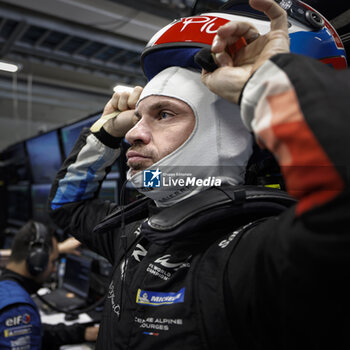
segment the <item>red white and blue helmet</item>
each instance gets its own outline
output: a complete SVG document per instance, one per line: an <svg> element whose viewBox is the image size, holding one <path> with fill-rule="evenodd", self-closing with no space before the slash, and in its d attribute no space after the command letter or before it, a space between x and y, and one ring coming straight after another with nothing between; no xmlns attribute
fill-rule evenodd
<svg viewBox="0 0 350 350"><path fill-rule="evenodd" d="M177 66L201 69L194 59L195 54L204 47L210 47L218 28L230 21L249 21L259 30L260 34L266 34L270 29L270 22L264 14L251 8L248 4L229 5L233 3L229 1L217 12L205 13L176 20L164 27L153 36L146 46L141 57L142 69L149 80L159 72L170 66ZM276 0L287 11L289 26L290 48L291 52L308 56L319 60L338 69L347 68L346 53L340 37L330 23L323 16L310 6L299 0Z"/></svg>

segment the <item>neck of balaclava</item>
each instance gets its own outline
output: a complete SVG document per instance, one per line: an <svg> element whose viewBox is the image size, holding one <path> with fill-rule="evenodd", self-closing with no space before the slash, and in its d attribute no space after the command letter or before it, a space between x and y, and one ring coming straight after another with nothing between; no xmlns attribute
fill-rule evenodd
<svg viewBox="0 0 350 350"><path fill-rule="evenodd" d="M168 207L180 202L205 190L212 187L218 187L225 184L238 185L243 183L244 172L238 172L234 176L226 174L223 170L216 166L204 167L199 166L193 167L178 167L163 166L160 161L155 168L145 170L141 171L132 176L128 173L128 178L134 187L142 194L151 199L156 203L157 207ZM157 169L160 174L159 178L154 180L151 187L147 179L146 172L153 172ZM178 169L187 169L186 172Z"/></svg>
<svg viewBox="0 0 350 350"><path fill-rule="evenodd" d="M169 207L174 205L206 189L204 187L200 187L186 186L181 187L177 186L169 186L165 191L158 188L154 188L152 192L145 188L139 188L139 192L150 198L155 202L156 206L161 208L164 207Z"/></svg>

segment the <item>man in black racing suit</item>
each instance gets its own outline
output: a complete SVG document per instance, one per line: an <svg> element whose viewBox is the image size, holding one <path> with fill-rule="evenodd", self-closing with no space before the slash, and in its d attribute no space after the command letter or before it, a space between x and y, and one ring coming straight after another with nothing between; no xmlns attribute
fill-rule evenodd
<svg viewBox="0 0 350 350"><path fill-rule="evenodd" d="M220 113L221 127L217 117L210 120L212 128L201 119L200 106L216 96L200 87L194 71L173 67L160 73L143 89L137 88L130 94L114 95L105 108L104 117L92 131L83 132L58 174L50 196L51 214L59 226L75 233L78 240L108 259L114 265L96 349L348 349L350 345L349 328L350 291L346 281L350 276L350 240L349 157L345 154L350 147L349 138L350 123L346 103L350 88L349 71L338 72L312 59L288 53L289 49L286 15L272 0L250 0L251 5L267 14L272 24L270 33L257 37L255 30L246 23L231 23L219 30L212 48L220 68L212 73L203 71L202 80L215 93L240 105L244 126L253 132L258 143L272 151L280 163L289 193L298 199L297 203L281 191L256 188L242 185L241 166L245 165L251 153L245 153L245 147L251 147L248 134L244 134L237 120L231 123L241 131L232 137L240 140L239 145L231 145L225 133L235 132ZM231 174L208 169L222 184L203 190L197 183L189 189L174 182L169 190L142 188L141 170L152 169L156 179L160 165L182 164L188 167L192 163L207 166L210 161L216 161L216 169L223 169L220 162L225 156L236 162ZM115 204L95 198L107 169L119 155L119 143L126 133L131 146L128 152L129 178L145 194L145 198L119 210ZM244 48L234 65L224 49L232 39L243 35L250 44ZM221 104L220 111L230 108L221 99L210 103ZM223 140L229 142L219 152L219 158L215 152ZM121 112L117 118L106 121L117 108ZM206 130L220 136L213 140L205 134ZM194 85L186 86L186 76ZM132 118L138 123L131 128Z"/></svg>

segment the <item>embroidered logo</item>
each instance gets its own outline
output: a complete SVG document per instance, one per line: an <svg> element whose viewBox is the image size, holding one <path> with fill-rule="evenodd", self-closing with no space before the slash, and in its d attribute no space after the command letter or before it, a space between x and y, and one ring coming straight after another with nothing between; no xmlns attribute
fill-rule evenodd
<svg viewBox="0 0 350 350"><path fill-rule="evenodd" d="M27 314L19 315L6 319L5 324L8 327L17 326L21 324L26 324L30 323L31 318L29 314L25 313Z"/></svg>
<svg viewBox="0 0 350 350"><path fill-rule="evenodd" d="M4 329L4 336L5 338L19 336L32 333L32 325L25 325L27 326L23 326L12 328Z"/></svg>
<svg viewBox="0 0 350 350"><path fill-rule="evenodd" d="M141 244L137 244L132 254L132 255L136 261L140 262L145 255L146 257L147 251Z"/></svg>
<svg viewBox="0 0 350 350"><path fill-rule="evenodd" d="M162 266L172 270L176 271L181 268L186 267L190 267L190 264L187 262L173 262L175 263L169 262L171 256L172 255L168 254L158 258L154 261L154 263L158 263ZM188 260L192 257L190 256L186 259Z"/></svg>
<svg viewBox="0 0 350 350"><path fill-rule="evenodd" d="M222 249L227 247L230 243L230 242L234 240L234 239L240 231L238 230L236 231L235 231L231 234L230 235L227 239L221 241L218 245Z"/></svg>
<svg viewBox="0 0 350 350"><path fill-rule="evenodd" d="M109 286L108 297L108 299L110 299L113 312L116 313L119 318L120 314L120 306L116 301L115 293L114 282L112 281Z"/></svg>
<svg viewBox="0 0 350 350"><path fill-rule="evenodd" d="M139 289L138 290L136 299L136 303L154 306L167 305L184 302L185 290L185 288L181 288L178 292L167 292L169 293L159 292L147 291Z"/></svg>

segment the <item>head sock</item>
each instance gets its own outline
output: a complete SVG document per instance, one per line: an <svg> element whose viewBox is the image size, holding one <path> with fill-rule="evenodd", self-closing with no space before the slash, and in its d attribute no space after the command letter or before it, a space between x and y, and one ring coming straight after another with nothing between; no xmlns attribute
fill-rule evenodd
<svg viewBox="0 0 350 350"><path fill-rule="evenodd" d="M153 95L166 96L178 99L190 106L195 116L195 127L188 139L178 148L151 166L148 170L160 170L161 176L160 187L144 187L144 171L140 171L132 176L129 171L128 178L139 191L155 201L158 207L170 206L213 185L227 184L236 185L244 183L245 169L252 151L253 138L244 126L241 120L239 107L212 93L201 81L199 72L179 67L169 67L159 73L145 86L138 103L149 96Z"/></svg>

